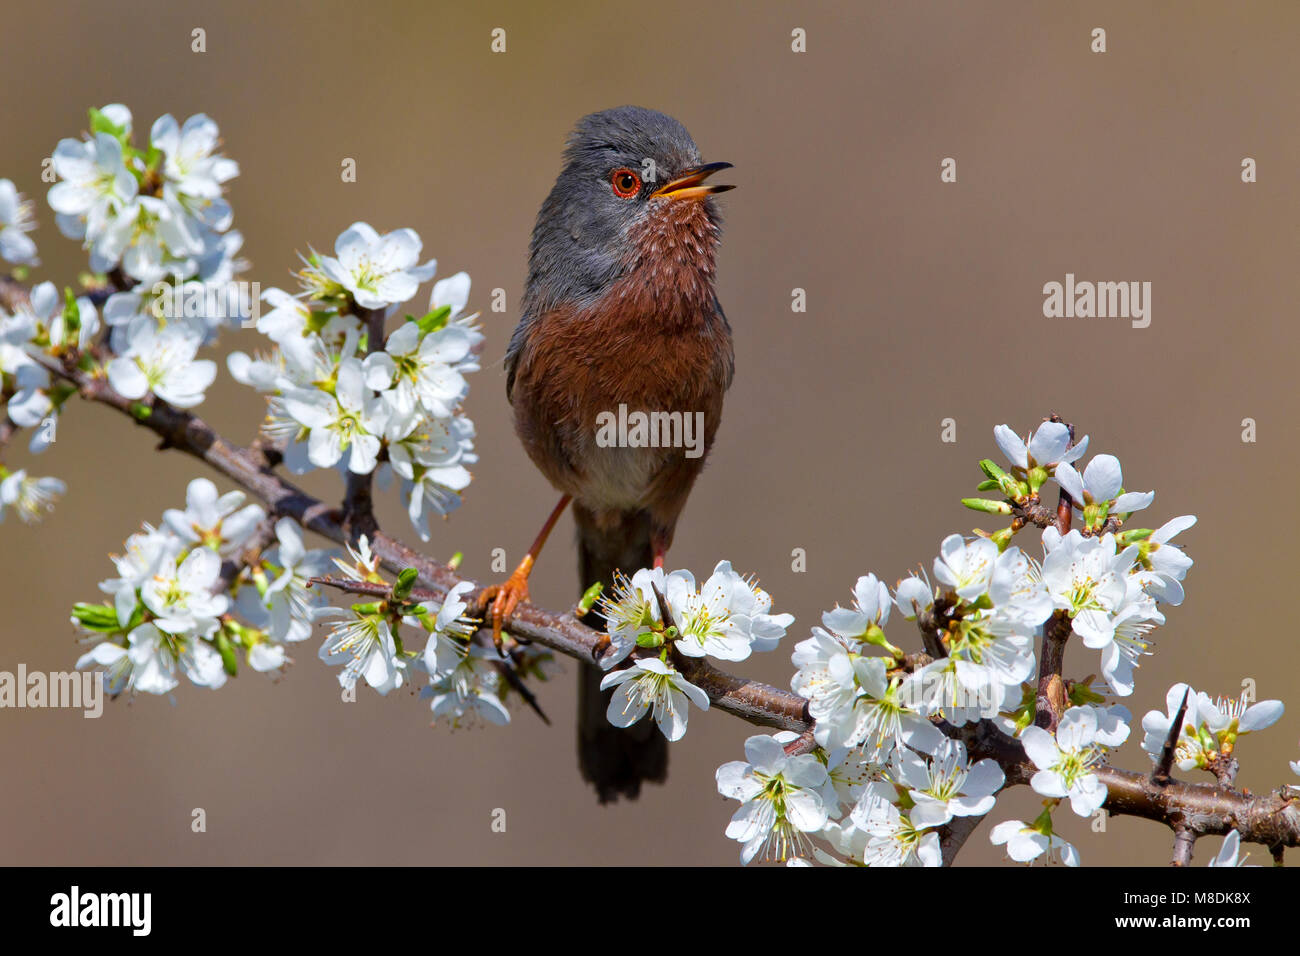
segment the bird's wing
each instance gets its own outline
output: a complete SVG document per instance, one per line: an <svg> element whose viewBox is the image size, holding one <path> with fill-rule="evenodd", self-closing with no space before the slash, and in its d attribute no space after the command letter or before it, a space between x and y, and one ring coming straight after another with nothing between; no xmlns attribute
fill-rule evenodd
<svg viewBox="0 0 1300 956"><path fill-rule="evenodd" d="M719 299L715 294L713 303L715 312L723 327L728 348L727 367L724 390L728 389L732 383L734 376L734 353L730 348L731 328Z"/></svg>
<svg viewBox="0 0 1300 956"><path fill-rule="evenodd" d="M529 337L535 323L530 315L525 314L517 325L512 335L505 354L504 365L507 377L506 390L507 400L512 403L512 395L519 358L527 346Z"/></svg>

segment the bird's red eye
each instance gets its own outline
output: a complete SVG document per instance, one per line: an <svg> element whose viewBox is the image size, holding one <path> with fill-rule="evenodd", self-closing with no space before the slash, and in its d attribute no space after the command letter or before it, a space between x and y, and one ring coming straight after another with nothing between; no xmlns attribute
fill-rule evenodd
<svg viewBox="0 0 1300 956"><path fill-rule="evenodd" d="M626 199L634 197L639 191L642 185L641 180L632 170L625 168L621 168L614 170L611 176L612 191L619 197Z"/></svg>

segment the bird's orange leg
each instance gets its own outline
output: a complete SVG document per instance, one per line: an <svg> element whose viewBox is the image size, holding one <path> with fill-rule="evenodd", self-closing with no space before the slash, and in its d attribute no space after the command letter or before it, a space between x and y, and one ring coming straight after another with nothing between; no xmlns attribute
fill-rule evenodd
<svg viewBox="0 0 1300 956"><path fill-rule="evenodd" d="M502 649L502 629L518 605L529 600L528 578L537 558L551 531L572 498L566 494L560 499L517 568L503 584L490 586L482 591L479 598L479 607L484 608L491 601L493 641L499 654Z"/></svg>
<svg viewBox="0 0 1300 956"><path fill-rule="evenodd" d="M664 566L666 553L670 543L665 535L657 531L652 533L651 540L653 559L652 567L656 569L662 569Z"/></svg>

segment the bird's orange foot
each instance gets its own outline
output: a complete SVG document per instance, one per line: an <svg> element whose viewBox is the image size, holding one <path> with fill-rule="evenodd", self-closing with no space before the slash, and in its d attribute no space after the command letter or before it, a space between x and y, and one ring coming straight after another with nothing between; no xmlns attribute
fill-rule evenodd
<svg viewBox="0 0 1300 956"><path fill-rule="evenodd" d="M479 601L480 614L490 602L493 641L498 654L504 656L502 632L519 604L528 602L529 598L528 577L531 570L531 561L524 561L503 584L486 587L480 594Z"/></svg>

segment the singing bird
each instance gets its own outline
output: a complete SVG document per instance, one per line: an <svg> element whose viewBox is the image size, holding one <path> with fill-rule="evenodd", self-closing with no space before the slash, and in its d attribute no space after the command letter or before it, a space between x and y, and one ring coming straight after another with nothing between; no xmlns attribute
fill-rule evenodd
<svg viewBox="0 0 1300 956"><path fill-rule="evenodd" d="M625 105L583 117L570 135L558 178L540 210L532 236L522 314L506 353L507 392L518 436L534 464L562 496L519 566L505 583L488 591L496 639L518 603L528 599L527 577L551 529L571 500L578 531L580 585L612 584L614 572L661 566L688 496L712 446L735 367L731 331L713 287L721 221L713 196L732 187L705 182L731 163L703 163L697 146L681 122L657 111ZM662 782L667 770L667 743L649 719L622 730L607 722L599 669L584 662L580 681L578 745L580 770L604 801L638 797L643 780ZM601 414L618 415L622 405L628 413L703 415L703 448L643 447L597 440Z"/></svg>

